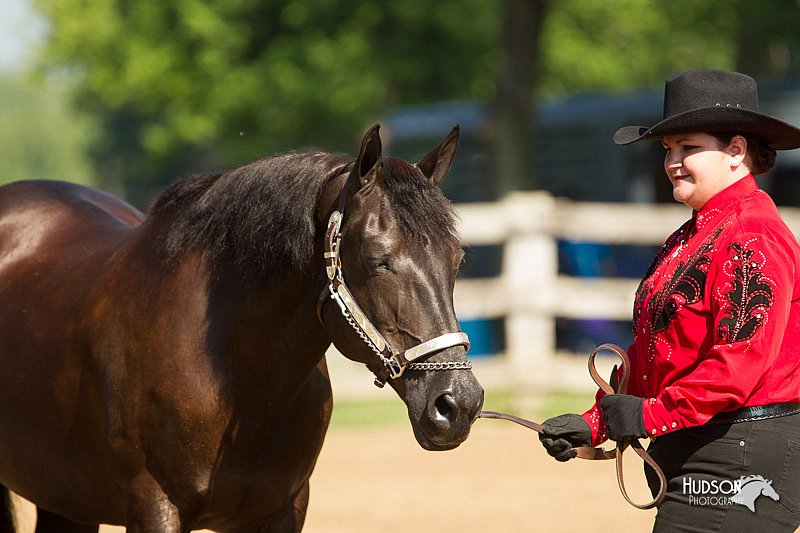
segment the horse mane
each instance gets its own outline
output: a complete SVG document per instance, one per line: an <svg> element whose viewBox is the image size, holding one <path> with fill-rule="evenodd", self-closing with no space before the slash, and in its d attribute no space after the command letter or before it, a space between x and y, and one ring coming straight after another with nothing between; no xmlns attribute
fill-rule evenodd
<svg viewBox="0 0 800 533"><path fill-rule="evenodd" d="M315 227L315 208L325 183L344 172L351 160L345 157L319 152L293 152L260 159L222 174L190 176L174 183L157 198L150 210L149 218L165 220L168 227L164 243L165 260L172 262L190 250L201 250L215 272L232 268L245 280L251 281L283 269L298 269L306 266L313 254Z"/></svg>
<svg viewBox="0 0 800 533"><path fill-rule="evenodd" d="M167 262L172 262L191 250L201 250L214 272L233 271L246 283L269 279L286 270L300 270L308 267L314 254L315 224L315 210L324 186L332 179L349 170L352 158L320 152L293 152L264 158L222 174L196 175L175 182L156 199L150 210L149 218L163 221L168 226L164 240L164 254ZM447 234L455 235L455 217L452 207L438 188L410 165L398 159L389 158L384 161L383 180L391 205L402 231L413 238L424 236L436 240Z"/></svg>

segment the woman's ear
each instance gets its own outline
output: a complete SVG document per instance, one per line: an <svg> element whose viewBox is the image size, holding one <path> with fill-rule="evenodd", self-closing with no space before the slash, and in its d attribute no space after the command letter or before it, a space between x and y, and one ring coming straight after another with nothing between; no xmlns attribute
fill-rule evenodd
<svg viewBox="0 0 800 533"><path fill-rule="evenodd" d="M747 154L747 141L745 137L741 135L734 135L731 139L725 151L730 158L729 163L732 170L737 169L744 161Z"/></svg>
<svg viewBox="0 0 800 533"><path fill-rule="evenodd" d="M732 157L736 158L740 161L744 158L747 152L747 141L745 137L741 135L734 135L731 139L726 150L727 153Z"/></svg>

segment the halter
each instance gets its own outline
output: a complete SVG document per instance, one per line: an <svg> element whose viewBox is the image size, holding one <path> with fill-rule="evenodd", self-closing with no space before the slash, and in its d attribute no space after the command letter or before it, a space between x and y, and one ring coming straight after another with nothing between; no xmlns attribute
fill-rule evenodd
<svg viewBox="0 0 800 533"><path fill-rule="evenodd" d="M355 301L343 278L341 256L341 228L343 217L345 193L343 189L339 197L339 207L330 215L326 232L324 246L325 269L328 282L320 295L317 307L318 317L322 323L322 307L328 297L335 301L347 322L364 342L379 358L383 366L379 371L372 371L375 375L375 385L382 388L389 379L398 379L406 369L431 371L471 369L473 363L466 361L429 362L417 362L421 359L431 354L453 346L464 346L467 351L470 345L467 334L460 331L441 335L403 351L398 351L384 338Z"/></svg>

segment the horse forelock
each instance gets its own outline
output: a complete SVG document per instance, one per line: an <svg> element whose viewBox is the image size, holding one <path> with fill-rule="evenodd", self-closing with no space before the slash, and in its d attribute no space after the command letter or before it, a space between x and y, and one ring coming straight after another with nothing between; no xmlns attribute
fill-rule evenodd
<svg viewBox="0 0 800 533"><path fill-rule="evenodd" d="M383 183L395 216L402 232L413 238L426 237L434 241L457 237L456 215L451 203L446 198L439 187L423 175L417 168L402 160L394 158L388 158L383 161L382 170Z"/></svg>
<svg viewBox="0 0 800 533"><path fill-rule="evenodd" d="M324 185L343 171L351 160L345 157L319 152L295 152L264 158L220 175L190 177L175 183L158 198L150 212L150 218L164 221L167 226L164 242L167 261L174 261L190 251L199 250L217 272L232 270L245 281L268 279L279 271L304 269L313 257L316 205Z"/></svg>

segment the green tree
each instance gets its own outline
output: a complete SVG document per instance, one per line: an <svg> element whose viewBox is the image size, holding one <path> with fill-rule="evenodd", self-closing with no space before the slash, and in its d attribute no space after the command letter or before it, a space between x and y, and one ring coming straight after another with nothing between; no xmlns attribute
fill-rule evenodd
<svg viewBox="0 0 800 533"><path fill-rule="evenodd" d="M495 180L495 194L500 197L513 190L524 188L535 188L536 180L531 148L536 141L535 134L534 98L539 80L539 65L542 54L542 34L551 4L550 0L501 0L499 4L502 12L502 30L500 39L502 54L490 119L493 123L492 156Z"/></svg>
<svg viewBox="0 0 800 533"><path fill-rule="evenodd" d="M63 179L88 184L93 184L93 172L91 162L85 153L91 141L90 122L73 111L64 95L43 85L8 74L0 77L0 122L3 126L0 130L0 183L33 178Z"/></svg>
<svg viewBox="0 0 800 533"><path fill-rule="evenodd" d="M607 0L601 3L590 0L571 0L554 3L546 24L543 45L541 95L549 96L580 92L610 91L662 85L668 73L696 68L735 68L736 29L741 20L734 1L702 0L672 0L665 2L653 0Z"/></svg>
<svg viewBox="0 0 800 533"><path fill-rule="evenodd" d="M771 0L767 4L750 0L557 0L457 0L384 2L361 0L33 0L52 26L42 70L76 81L76 100L103 133L93 144L91 154L103 187L124 191L139 205L164 183L191 171L221 169L274 151L311 147L350 152L361 130L393 106L454 99L479 99L495 103L487 136L494 139L497 191L538 187L528 159L534 130L528 99L551 98L576 92L621 90L661 86L667 73L692 68L737 68L761 78L798 75L800 67L800 3L796 0Z"/></svg>
<svg viewBox="0 0 800 533"><path fill-rule="evenodd" d="M531 98L555 98L574 93L628 90L643 87L661 87L668 73L697 68L738 69L763 81L800 75L800 4L797 0L771 0L767 3L748 0L603 0L566 0L554 2L546 0L500 0L504 22L502 63L493 110L494 165L496 186L500 194L512 189L538 187L531 158L535 118L530 107L519 94L527 93Z"/></svg>
<svg viewBox="0 0 800 533"><path fill-rule="evenodd" d="M103 185L121 191L123 182L137 201L136 188L158 186L184 172L226 167L274 151L312 146L351 151L361 129L393 105L449 98L485 98L491 95L495 7L484 0L459 0L384 2L345 0L36 0L36 4L52 25L44 71L65 71L79 80L76 96L81 108L97 119L106 135L95 145L93 153Z"/></svg>
<svg viewBox="0 0 800 533"><path fill-rule="evenodd" d="M735 2L740 14L737 35L736 68L760 78L784 78L789 76L800 77L800 9L800 0L771 0L767 3L739 0Z"/></svg>
<svg viewBox="0 0 800 533"><path fill-rule="evenodd" d="M606 0L602 2L591 0L569 0L553 3L546 22L542 44L541 94L547 96L578 92L627 89L643 87L661 87L667 74L695 68L736 69L762 79L800 77L800 2L796 0L770 0L763 2L751 0Z"/></svg>

